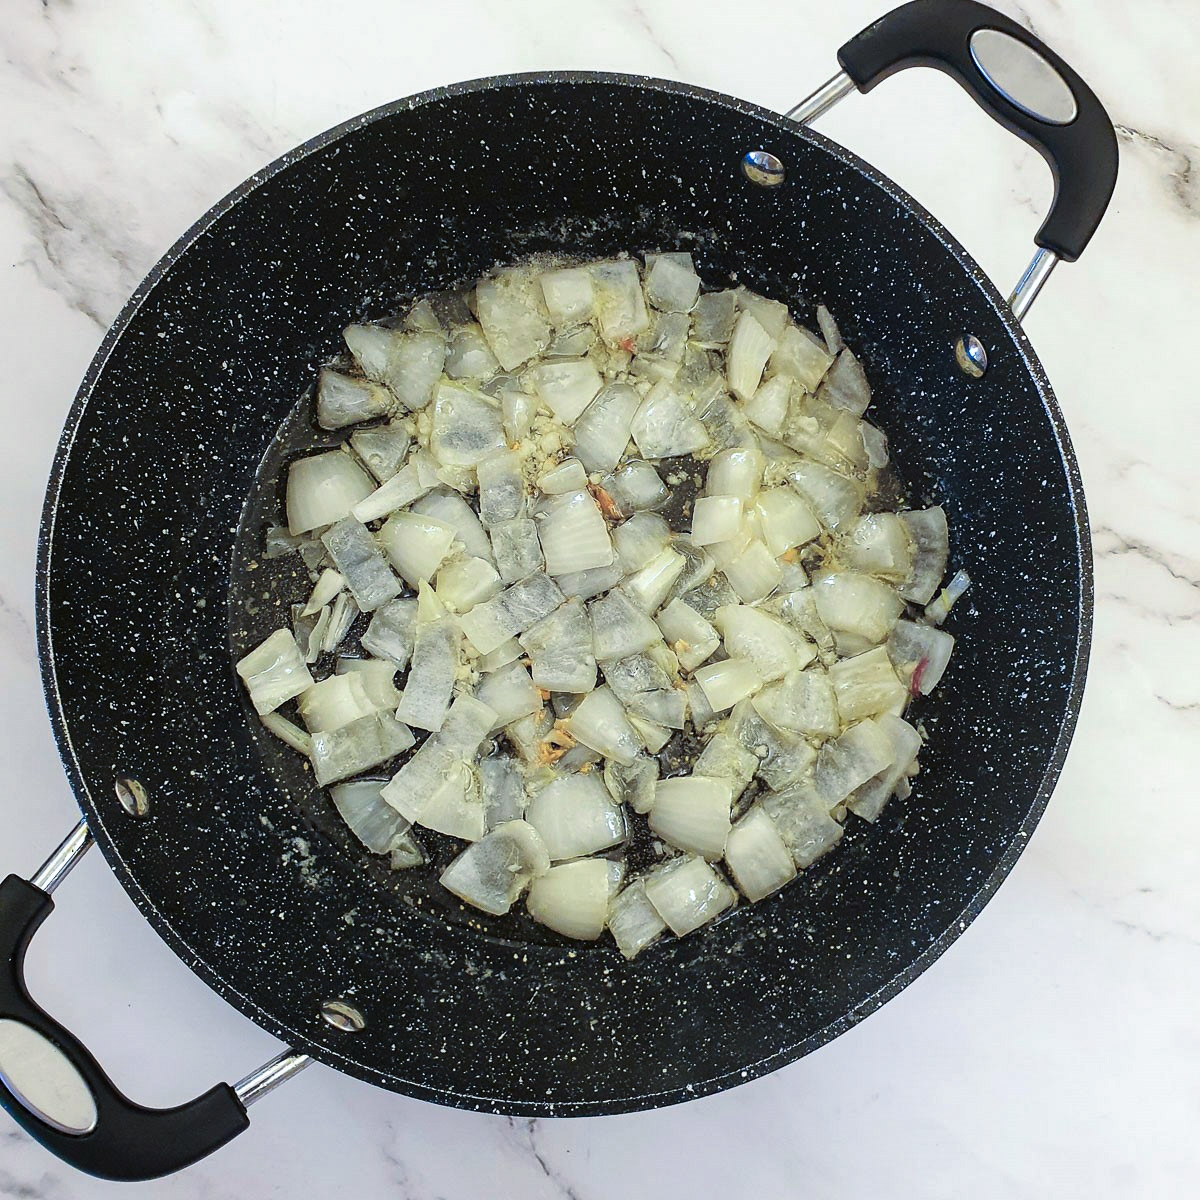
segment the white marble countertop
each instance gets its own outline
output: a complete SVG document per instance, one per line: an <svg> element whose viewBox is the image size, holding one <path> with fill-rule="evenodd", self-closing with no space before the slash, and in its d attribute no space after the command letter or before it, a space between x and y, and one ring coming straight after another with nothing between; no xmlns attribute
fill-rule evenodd
<svg viewBox="0 0 1200 1200"><path fill-rule="evenodd" d="M1120 129L1121 176L1109 215L1083 260L1058 271L1026 323L1061 400L1081 461L1095 535L1097 602L1090 680L1074 745L1050 809L1009 880L961 942L877 1015L802 1062L736 1090L661 1112L596 1120L516 1121L452 1111L387 1094L318 1066L257 1107L250 1133L187 1173L133 1191L180 1200L344 1194L416 1198L782 1197L1108 1197L1193 1195L1198 1171L1195 998L1200 992L1200 819L1194 770L1200 757L1200 512L1194 499L1200 416L1192 374L1200 254L1200 90L1193 78L1200 40L1193 0L1151 0L1134 8L1111 1L1031 0L1001 6L1043 36L1094 85ZM835 47L882 10L887 1L742 0L734 6L667 0L446 0L439 4L257 0L120 0L104 5L9 3L0 31L0 360L7 362L0 490L0 741L7 768L0 804L0 871L31 872L77 818L43 709L32 628L34 555L43 488L63 417L103 330L145 271L192 220L252 171L302 139L371 106L451 80L537 68L601 68L679 78L784 109L833 72ZM119 1084L147 1104L176 1103L271 1056L278 1046L210 992L162 945L94 854L57 895L59 911L35 942L29 965L33 993L89 1042ZM1051 186L1036 154L997 129L943 76L910 71L867 99L853 96L819 125L890 174L936 213L1006 288L1024 266ZM116 1186L74 1175L0 1118L0 1197L67 1200L112 1194Z"/></svg>

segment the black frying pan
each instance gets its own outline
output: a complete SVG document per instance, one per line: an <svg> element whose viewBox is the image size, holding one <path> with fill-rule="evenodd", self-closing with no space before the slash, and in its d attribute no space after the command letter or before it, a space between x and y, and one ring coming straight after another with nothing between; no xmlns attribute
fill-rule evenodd
<svg viewBox="0 0 1200 1200"><path fill-rule="evenodd" d="M796 1059L861 1020L923 971L979 912L1024 846L1058 776L1081 698L1091 623L1090 547L1077 465L1048 382L1012 311L964 250L911 198L854 156L796 123L735 99L664 81L596 74L554 74L475 81L394 103L322 135L263 170L205 216L153 270L109 331L72 408L52 472L41 535L37 607L41 659L53 727L86 822L30 883L11 875L0 887L0 937L8 967L0 983L0 1103L63 1160L110 1178L150 1178L195 1161L246 1127L245 1105L311 1057L384 1087L446 1104L523 1115L602 1114L663 1105L731 1086ZM230 656L260 629L231 570L240 540L259 536L268 496L256 481L256 465L280 451L274 435L350 321L390 315L408 298L544 249L594 256L650 247L691 249L709 285L739 280L809 316L815 300L827 303L864 359L909 499L944 503L950 516L953 565L968 567L975 586L951 620L960 645L941 689L918 713L934 732L913 797L890 806L876 826L852 823L840 848L777 897L626 963L609 946L579 949L518 919L474 925L362 857L294 757L260 732L237 685ZM86 1050L29 999L20 970L28 939L53 906L48 894L92 837L152 925L203 980L295 1050L268 1072L168 1112L144 1110L122 1098ZM1100 219L1116 178L1116 138L1098 100L1068 66L1012 21L967 0L918 0L879 21L840 50L846 84L865 92L896 69L919 63L951 72L993 117L1038 147L1054 166L1057 189L1033 276L1012 301L1021 309L1055 257L1075 259ZM75 1113L30 1110L48 1065L25 1075L12 1047L43 1034L86 1085ZM1034 48L1078 114L1054 108L1064 97L1011 72L1021 48ZM981 378L960 370L953 347L967 334L987 353ZM769 165L773 154L786 171L777 187L750 180L742 161Z"/></svg>

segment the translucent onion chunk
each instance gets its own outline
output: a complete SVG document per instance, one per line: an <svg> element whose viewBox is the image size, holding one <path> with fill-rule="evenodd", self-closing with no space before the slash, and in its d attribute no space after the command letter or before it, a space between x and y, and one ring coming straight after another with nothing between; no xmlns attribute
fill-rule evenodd
<svg viewBox="0 0 1200 1200"><path fill-rule="evenodd" d="M846 724L885 713L897 714L903 710L909 697L909 690L897 676L885 647L879 646L869 651L837 662L829 670L829 677L833 687L841 720Z"/></svg>
<svg viewBox="0 0 1200 1200"><path fill-rule="evenodd" d="M597 664L594 656L591 625L582 602L573 597L520 635L519 642L530 657L532 669L532 682L539 688L555 692L584 693L595 687L597 675Z"/></svg>
<svg viewBox="0 0 1200 1200"><path fill-rule="evenodd" d="M799 869L806 868L834 847L843 835L843 827L830 816L829 806L806 784L799 784L784 790L764 795L760 802L763 811L771 819L791 854L795 866Z"/></svg>
<svg viewBox="0 0 1200 1200"><path fill-rule="evenodd" d="M523 818L526 800L522 775L514 759L508 755L495 755L484 759L478 764L478 773L487 829L492 830L504 822Z"/></svg>
<svg viewBox="0 0 1200 1200"><path fill-rule="evenodd" d="M449 553L455 538L454 528L435 518L409 511L400 511L393 514L379 531L377 538L392 565L405 581L414 587L432 578Z"/></svg>
<svg viewBox="0 0 1200 1200"><path fill-rule="evenodd" d="M388 712L377 712L353 721L336 729L315 733L312 737L311 759L317 784L323 786L376 767L409 749L415 740L410 730Z"/></svg>
<svg viewBox="0 0 1200 1200"><path fill-rule="evenodd" d="M316 410L318 424L324 429L333 430L388 414L394 404L394 399L386 388L367 380L354 378L328 368L322 368L318 376Z"/></svg>
<svg viewBox="0 0 1200 1200"><path fill-rule="evenodd" d="M666 924L646 896L644 880L638 879L625 886L610 902L608 916L608 926L621 953L627 959L631 959L656 940L666 928Z"/></svg>
<svg viewBox="0 0 1200 1200"><path fill-rule="evenodd" d="M762 686L763 678L751 660L732 657L701 668L695 672L695 678L714 712L720 712L732 706L742 699L753 694Z"/></svg>
<svg viewBox="0 0 1200 1200"><path fill-rule="evenodd" d="M944 631L922 624L902 619L896 622L887 642L887 651L897 672L907 681L912 694L929 694L939 683L948 664L954 647L954 637Z"/></svg>
<svg viewBox="0 0 1200 1200"><path fill-rule="evenodd" d="M479 516L484 529L524 516L526 512L526 492L520 456L509 450L500 450L483 459L475 466L479 495Z"/></svg>
<svg viewBox="0 0 1200 1200"><path fill-rule="evenodd" d="M580 940L596 940L602 935L607 922L610 896L609 863L602 859L583 859L557 865L531 883L526 900L526 909L534 920L568 937Z"/></svg>
<svg viewBox="0 0 1200 1200"><path fill-rule="evenodd" d="M641 743L629 722L619 701L608 686L601 686L586 694L564 723L567 730L577 740L605 757L627 765L633 762L641 748Z"/></svg>
<svg viewBox="0 0 1200 1200"><path fill-rule="evenodd" d="M495 277L478 281L475 293L478 320L492 350L505 372L513 370L544 350L550 340L550 325L541 310L541 290L529 270L514 269L497 273Z"/></svg>
<svg viewBox="0 0 1200 1200"><path fill-rule="evenodd" d="M416 600L404 598L390 601L377 609L361 639L362 648L376 657L388 660L398 670L403 670L407 665L413 649L417 604Z"/></svg>
<svg viewBox="0 0 1200 1200"><path fill-rule="evenodd" d="M750 400L758 389L767 362L775 348L775 341L751 311L742 311L738 317L730 340L726 365L726 375L730 391L743 402Z"/></svg>
<svg viewBox="0 0 1200 1200"><path fill-rule="evenodd" d="M867 575L847 572L824 575L813 582L813 591L818 615L827 627L833 631L855 634L874 645L885 641L903 610L903 603L896 591L886 584Z"/></svg>
<svg viewBox="0 0 1200 1200"><path fill-rule="evenodd" d="M552 861L574 859L606 849L624 840L627 831L623 809L614 804L598 773L559 775L538 792L527 804L525 818L538 832Z"/></svg>
<svg viewBox="0 0 1200 1200"><path fill-rule="evenodd" d="M615 588L605 596L592 602L587 606L592 628L595 657L601 662L624 657L649 648L661 640L661 632L655 622L619 588Z"/></svg>
<svg viewBox="0 0 1200 1200"><path fill-rule="evenodd" d="M902 780L906 780L908 771L915 761L922 744L920 736L912 726L892 714L877 718L877 725L892 742L892 758L889 765L852 792L846 803L848 809L867 821L874 822L887 802L896 792Z"/></svg>
<svg viewBox="0 0 1200 1200"><path fill-rule="evenodd" d="M923 605L930 602L945 573L948 556L948 527L944 510L939 505L928 509L902 513L899 518L904 524L914 547L914 559L911 572L899 589L901 595L914 603Z"/></svg>
<svg viewBox="0 0 1200 1200"><path fill-rule="evenodd" d="M458 621L452 617L416 624L412 662L397 714L399 719L418 728L433 731L441 729L449 708L460 661L461 629Z"/></svg>
<svg viewBox="0 0 1200 1200"><path fill-rule="evenodd" d="M374 537L366 527L351 515L334 524L323 536L322 540L332 560L343 577L360 611L370 612L399 595L401 586Z"/></svg>
<svg viewBox="0 0 1200 1200"><path fill-rule="evenodd" d="M721 633L729 656L751 660L764 682L777 679L790 672L807 666L816 656L815 647L790 626L763 610L745 605L719 607L714 615L714 624Z"/></svg>
<svg viewBox="0 0 1200 1200"><path fill-rule="evenodd" d="M633 419L642 403L642 398L636 389L627 383L618 382L605 385L574 424L575 443L574 450L576 456L589 472L609 472L616 468L629 442Z"/></svg>
<svg viewBox="0 0 1200 1200"><path fill-rule="evenodd" d="M541 695L531 679L528 669L519 662L512 662L481 677L476 688L476 697L496 711L495 727L502 726L539 711L543 705Z"/></svg>
<svg viewBox="0 0 1200 1200"><path fill-rule="evenodd" d="M654 802L649 814L650 829L675 847L715 861L724 855L726 842L731 826L730 815L734 789L726 779L691 774L657 781Z"/></svg>
<svg viewBox="0 0 1200 1200"><path fill-rule="evenodd" d="M752 702L758 714L774 728L820 738L836 736L840 728L840 720L831 680L824 670L818 666L805 671L791 670L778 682L765 687L753 697Z"/></svg>
<svg viewBox="0 0 1200 1200"><path fill-rule="evenodd" d="M739 890L752 902L762 900L791 881L796 876L796 867L789 849L773 820L760 805L755 805L733 826L726 841L725 862Z"/></svg>
<svg viewBox="0 0 1200 1200"><path fill-rule="evenodd" d="M583 413L600 391L603 381L594 364L588 359L550 361L530 369L527 374L537 395L563 424L572 425Z"/></svg>
<svg viewBox="0 0 1200 1200"><path fill-rule="evenodd" d="M684 936L717 917L735 903L736 896L733 890L717 872L701 857L688 855L671 860L652 870L644 879L645 895L665 923L676 936Z"/></svg>
<svg viewBox="0 0 1200 1200"><path fill-rule="evenodd" d="M377 780L357 780L333 785L329 789L330 796L340 816L354 835L371 853L384 855L405 842L410 823L398 814L379 795L384 782Z"/></svg>
<svg viewBox="0 0 1200 1200"><path fill-rule="evenodd" d="M268 713L313 686L314 681L292 633L285 628L274 632L257 647L238 661L236 667L250 695L251 702L259 716Z"/></svg>
<svg viewBox="0 0 1200 1200"><path fill-rule="evenodd" d="M635 812L643 814L649 812L654 803L655 785L659 776L659 764L656 758L639 755L629 765L611 761L605 762L603 774L604 782L614 800L620 804L627 804Z"/></svg>
<svg viewBox="0 0 1200 1200"><path fill-rule="evenodd" d="M594 313L595 295L591 276L586 267L556 269L543 273L539 279L546 307L552 321L557 328L573 326L590 319Z"/></svg>
<svg viewBox="0 0 1200 1200"><path fill-rule="evenodd" d="M351 455L339 449L295 460L288 469L286 504L288 530L294 535L331 525L349 514L352 508L374 490L372 479Z"/></svg>
<svg viewBox="0 0 1200 1200"><path fill-rule="evenodd" d="M584 490L555 497L547 511L538 517L538 528L547 574L555 576L580 572L609 565L613 560L613 550L607 524L591 494Z"/></svg>
<svg viewBox="0 0 1200 1200"><path fill-rule="evenodd" d="M476 908L494 915L504 915L533 879L546 873L551 865L546 850L536 831L523 820L514 820L499 825L456 857L440 875L439 882L460 899Z"/></svg>

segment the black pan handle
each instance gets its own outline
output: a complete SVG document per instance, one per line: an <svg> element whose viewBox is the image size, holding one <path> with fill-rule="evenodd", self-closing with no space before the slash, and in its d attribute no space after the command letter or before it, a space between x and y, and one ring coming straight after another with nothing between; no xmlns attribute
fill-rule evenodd
<svg viewBox="0 0 1200 1200"><path fill-rule="evenodd" d="M147 1181L182 1169L217 1150L248 1127L247 1106L309 1064L307 1055L286 1051L233 1087L222 1082L192 1101L170 1109L150 1109L130 1101L116 1087L82 1043L34 1002L25 986L24 959L33 936L55 906L50 894L93 842L85 823L81 822L30 882L11 874L0 883L0 1104L22 1128L60 1159L80 1170L108 1180Z"/></svg>
<svg viewBox="0 0 1200 1200"><path fill-rule="evenodd" d="M1038 246L1069 262L1076 260L1097 228L1113 193L1118 169L1117 142L1113 126L1102 104L1081 77L1043 42L1008 17L974 0L913 0L880 18L841 47L837 58L852 84L864 94L895 72L914 66L930 66L950 74L994 120L1033 146L1046 159L1054 176L1055 193L1049 212L1035 239Z"/></svg>

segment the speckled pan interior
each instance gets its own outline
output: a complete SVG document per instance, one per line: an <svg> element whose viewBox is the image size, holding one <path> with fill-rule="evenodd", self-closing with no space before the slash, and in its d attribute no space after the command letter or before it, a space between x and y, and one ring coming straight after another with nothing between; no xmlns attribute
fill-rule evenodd
<svg viewBox="0 0 1200 1200"><path fill-rule="evenodd" d="M396 103L313 140L260 173L204 217L158 265L118 319L89 371L65 429L47 498L39 567L39 633L47 696L64 760L81 805L113 870L163 937L210 985L261 1025L326 1062L387 1088L454 1105L532 1115L616 1112L669 1103L729 1086L797 1058L862 1019L923 970L972 919L1009 869L1046 804L1076 718L1090 634L1091 559L1078 472L1056 404L1030 346L970 257L909 198L843 149L748 104L676 84L602 75L554 75L477 81ZM406 298L541 249L592 255L647 248L690 248L710 286L736 280L790 304L806 320L816 300L827 302L865 362L900 474L913 501L938 500L949 512L953 561L976 581L949 623L960 644L941 689L918 710L933 736L912 798L892 804L874 828L852 820L841 848L775 899L741 908L702 935L660 944L629 964L608 944L584 948L501 924L483 927L447 919L348 848L292 757L258 735L232 669L227 603L234 543L244 500L278 427L350 320L387 315ZM772 149L788 166L781 188L756 188L737 169L742 154ZM964 330L982 339L992 364L981 381L956 370L951 346ZM363 1009L367 1029L343 1034L318 1019L319 1003L342 995ZM127 818L113 794L117 774L142 779L153 803L148 819Z"/></svg>

